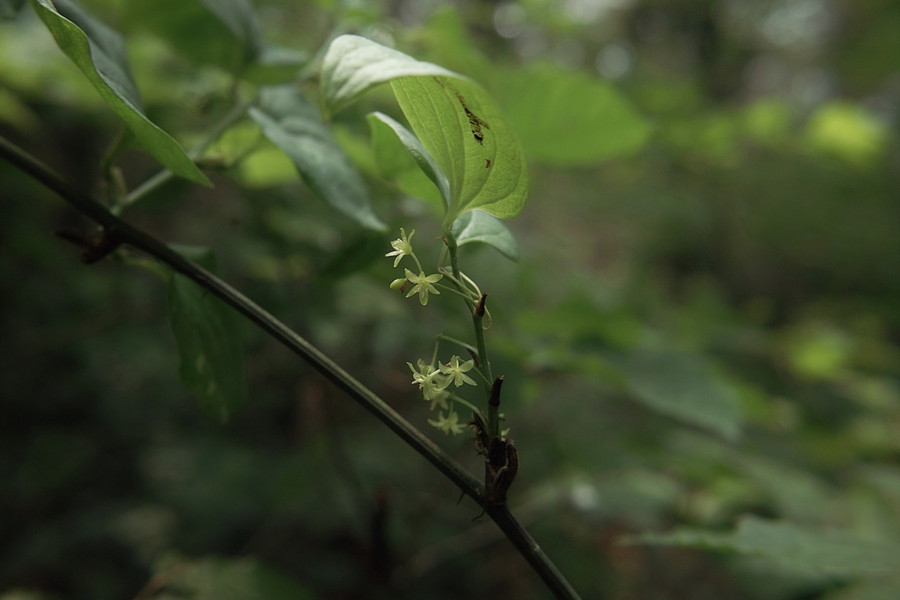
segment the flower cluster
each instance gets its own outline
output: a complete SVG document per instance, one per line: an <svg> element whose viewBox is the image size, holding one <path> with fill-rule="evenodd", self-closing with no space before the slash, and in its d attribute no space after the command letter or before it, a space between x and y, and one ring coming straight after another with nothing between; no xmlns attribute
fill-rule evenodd
<svg viewBox="0 0 900 600"><path fill-rule="evenodd" d="M437 418L427 420L431 425L447 434L459 434L465 430L465 424L460 422L460 416L456 409L457 403L477 412L476 408L456 393L457 389L464 385L477 385L476 381L466 373L475 367L475 359L464 361L455 354L445 363L437 362L437 344L431 362L418 360L415 366L407 362L413 377L412 383L418 386L431 411L437 411ZM415 229L408 234L401 228L399 238L390 242L392 250L384 256L393 259L393 268L398 268L405 259L414 263L415 269L403 268L404 276L396 279L390 285L391 289L406 293L407 298L416 295L423 306L427 304L430 294L441 294L436 286L446 275L458 289L465 290L472 302L481 295L467 289L468 285L446 271L427 275L411 244ZM463 281L469 282L468 278L463 277Z"/></svg>
<svg viewBox="0 0 900 600"><path fill-rule="evenodd" d="M442 274L438 273L427 275L412 248L411 240L415 232L413 229L407 237L405 230L401 228L401 237L391 242L392 252L387 253L385 257L395 257L393 265L395 269L405 257L411 257L418 269L418 273L415 273L408 268L404 269L404 277L396 279L390 284L391 289L402 291L409 290L406 296L407 298L417 294L420 302L423 306L427 305L429 293L439 295L439 290L433 285L443 278Z"/></svg>
<svg viewBox="0 0 900 600"><path fill-rule="evenodd" d="M465 373L474 367L474 360L460 362L460 357L454 354L448 363L436 366L419 360L416 366L407 363L413 375L412 383L417 385L422 393L425 400L430 403L430 410L439 409L438 419L427 422L447 434L451 433L458 434L464 432L464 425L459 422L459 416L454 407L455 403L469 404L449 390L451 383L455 389L465 384L477 385L475 381Z"/></svg>

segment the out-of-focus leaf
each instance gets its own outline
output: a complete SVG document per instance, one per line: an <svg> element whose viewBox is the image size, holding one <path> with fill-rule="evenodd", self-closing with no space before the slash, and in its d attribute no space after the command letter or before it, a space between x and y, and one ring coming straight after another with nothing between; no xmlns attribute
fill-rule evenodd
<svg viewBox="0 0 900 600"><path fill-rule="evenodd" d="M826 596L824 600L883 600L887 599L900 598L900 573L895 573L885 577L873 577L847 587Z"/></svg>
<svg viewBox="0 0 900 600"><path fill-rule="evenodd" d="M383 235L363 230L359 234L350 239L328 258L327 262L320 268L319 273L326 280L333 281L349 276L366 268L374 262L382 260L384 253L385 241Z"/></svg>
<svg viewBox="0 0 900 600"><path fill-rule="evenodd" d="M40 121L35 111L34 111L14 93L5 89L0 89L0 121L23 132L36 128L40 125Z"/></svg>
<svg viewBox="0 0 900 600"><path fill-rule="evenodd" d="M824 154L831 155L857 165L863 166L871 163L881 155L887 146L889 138L887 128L874 117L855 105L843 102L833 102L821 106L811 117L807 127L806 138L812 148Z"/></svg>
<svg viewBox="0 0 900 600"><path fill-rule="evenodd" d="M16 16L18 12L25 4L25 0L0 0L0 19L11 19Z"/></svg>
<svg viewBox="0 0 900 600"><path fill-rule="evenodd" d="M180 373L182 380L204 409L223 421L246 399L246 386L244 364L244 349L239 320L230 308L189 279L177 273L173 273L169 282L168 297L168 308L169 320L177 343L180 360ZM214 259L209 252L200 262L210 270L214 267Z"/></svg>
<svg viewBox="0 0 900 600"><path fill-rule="evenodd" d="M475 242L485 243L495 248L510 260L517 261L519 257L518 248L516 241L512 234L502 221L481 210L472 210L463 214L454 221L452 228L452 232L459 246Z"/></svg>
<svg viewBox="0 0 900 600"><path fill-rule="evenodd" d="M260 108L251 108L249 114L262 129L263 134L291 158L304 180L314 192L337 209L367 228L381 230L385 227L372 210L365 184L322 121L319 111L292 85L267 87L262 90Z"/></svg>
<svg viewBox="0 0 900 600"><path fill-rule="evenodd" d="M474 31L467 23L463 12L459 11L453 4L446 3L437 6L428 21L420 27L416 27L400 32L405 42L417 48L422 47L428 60L460 73L466 73L481 81L487 81L481 77L489 68L489 61L479 47Z"/></svg>
<svg viewBox="0 0 900 600"><path fill-rule="evenodd" d="M265 44L261 47L255 61L250 64L242 74L244 78L255 83L266 85L271 85L290 82L296 79L298 69L307 62L308 57L305 53L289 48Z"/></svg>
<svg viewBox="0 0 900 600"><path fill-rule="evenodd" d="M792 118L792 111L790 103L783 99L772 99L768 98L759 100L743 109L740 115L741 122L744 133L751 139L757 142L774 146L784 142L790 137Z"/></svg>
<svg viewBox="0 0 900 600"><path fill-rule="evenodd" d="M390 117L379 112L368 114L368 119L372 136L373 153L379 174L385 179L394 181L405 194L419 198L446 210L450 200L449 184L444 173L418 139L402 125Z"/></svg>
<svg viewBox="0 0 900 600"><path fill-rule="evenodd" d="M321 70L322 88L327 114L333 115L367 90L398 77L417 76L438 76L461 77L453 72L428 62L418 61L403 53L355 35L342 35L332 41L323 59Z"/></svg>
<svg viewBox="0 0 900 600"><path fill-rule="evenodd" d="M273 145L267 145L241 160L238 167L241 181L244 185L253 188L273 187L296 181L297 171L295 164L281 149Z"/></svg>
<svg viewBox="0 0 900 600"><path fill-rule="evenodd" d="M506 70L497 74L495 83L492 87L507 117L512 124L529 158L549 165L562 166L591 164L601 160L630 155L639 150L649 138L650 126L627 99L612 85L599 77L547 66L518 70Z"/></svg>
<svg viewBox="0 0 900 600"><path fill-rule="evenodd" d="M311 600L315 597L305 588L289 577L252 559L203 558L198 560L182 561L172 566L166 571L167 591L175 595L169 597L194 600Z"/></svg>
<svg viewBox="0 0 900 600"><path fill-rule="evenodd" d="M900 567L900 545L856 536L848 532L812 530L804 528L790 522L766 520L752 516L746 516L740 520L734 532L721 532L691 528L683 528L667 534L644 534L627 539L628 543L634 543L690 547L729 551L764 558L784 568L797 571L837 576L853 576L890 573Z"/></svg>
<svg viewBox="0 0 900 600"><path fill-rule="evenodd" d="M623 361L623 372L626 387L636 399L653 409L686 422L717 433L729 440L734 440L739 436L741 420L739 401L735 393L705 362L693 356L681 353L643 350L637 350Z"/></svg>
<svg viewBox="0 0 900 600"><path fill-rule="evenodd" d="M808 516L810 506L829 503L833 497L833 491L811 472L793 466L757 456L737 454L735 460L737 468L764 491L771 500L779 515L798 520Z"/></svg>
<svg viewBox="0 0 900 600"><path fill-rule="evenodd" d="M157 0L153 2L128 2L128 18L135 26L148 29L166 40L180 53L188 58L201 64L210 64L239 75L258 56L262 48L262 38L256 13L249 0Z"/></svg>
<svg viewBox="0 0 900 600"><path fill-rule="evenodd" d="M529 177L524 153L512 129L485 90L467 78L432 64L416 60L402 53L358 36L341 36L333 41L323 60L322 79L326 106L334 112L371 87L390 81L394 94L415 135L447 177L450 200L444 224L447 228L464 211L479 208L501 218L511 218L521 211L528 193Z"/></svg>
<svg viewBox="0 0 900 600"><path fill-rule="evenodd" d="M56 0L53 4L47 0L31 0L34 8L53 36L58 46L79 68L99 93L102 98L124 121L142 147L164 165L177 174L191 180L209 185L209 181L174 139L148 119L142 112L140 97L131 76L123 41L120 35L89 15L77 4L71 0Z"/></svg>

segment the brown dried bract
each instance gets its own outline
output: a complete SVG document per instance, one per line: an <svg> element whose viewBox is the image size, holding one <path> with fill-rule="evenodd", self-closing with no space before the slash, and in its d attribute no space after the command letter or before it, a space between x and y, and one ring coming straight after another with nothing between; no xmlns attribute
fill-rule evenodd
<svg viewBox="0 0 900 600"><path fill-rule="evenodd" d="M508 489L516 477L519 465L518 452L512 440L507 440L497 437L491 437L488 433L482 416L473 412L473 420L468 423L473 429L475 433L475 444L477 451L485 457L485 506L500 506L506 502Z"/></svg>

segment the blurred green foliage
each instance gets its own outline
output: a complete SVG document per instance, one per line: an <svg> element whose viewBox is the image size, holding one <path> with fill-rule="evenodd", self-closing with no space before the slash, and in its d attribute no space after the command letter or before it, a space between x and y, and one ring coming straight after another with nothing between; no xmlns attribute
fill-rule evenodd
<svg viewBox="0 0 900 600"><path fill-rule="evenodd" d="M123 35L146 117L190 147L228 110L233 86L290 81L334 34L359 33L482 82L507 113L529 156L533 187L526 210L509 224L519 242L518 264L472 243L461 250L469 273L490 293L493 370L505 374L504 409L523 462L509 503L585 598L887 599L899 593L895 544L900 535L900 183L898 172L899 5L888 0L725 2L542 0L496 3L285 1L172 3L172 19L151 1L85 0L83 6ZM270 340L245 328L247 398L224 425L206 415L179 382L176 340L166 325L166 285L128 254L85 267L53 231L90 228L55 197L1 162L0 277L5 305L0 317L0 474L0 598L544 598L546 591L491 524L470 522L479 511L406 447ZM251 120L242 121L205 154L221 163L211 189L176 180L147 198L126 216L166 241L213 248L223 276L317 344L417 424L429 414L410 384L406 362L430 351L434 329L463 338L470 327L452 300L432 301L427 312L391 293L388 242L402 225L424 240L439 235L429 208L379 179L364 114L376 109L400 118L386 91L376 89L328 123L334 138L364 178L375 215L390 226L388 233L370 232L319 199ZM84 188L110 195L102 161L122 138L122 126L27 4L0 1L0 130ZM116 163L132 189L160 167L126 137ZM437 440L477 472L480 462L466 439Z"/></svg>

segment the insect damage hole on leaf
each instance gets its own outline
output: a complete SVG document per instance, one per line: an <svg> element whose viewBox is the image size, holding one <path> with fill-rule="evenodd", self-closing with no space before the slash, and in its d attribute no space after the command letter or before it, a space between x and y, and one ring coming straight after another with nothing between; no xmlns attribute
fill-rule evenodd
<svg viewBox="0 0 900 600"><path fill-rule="evenodd" d="M483 144L484 138L482 127L486 129L490 129L489 124L471 111L466 105L461 95L457 94L457 98L462 106L464 111L468 118L473 137L479 144Z"/></svg>
<svg viewBox="0 0 900 600"><path fill-rule="evenodd" d="M486 129L490 129L489 123L474 113L469 107L462 94L457 91L453 86L437 77L433 79L443 87L448 89L453 93L467 117L472 135L476 142L483 145L484 137L484 133L482 128Z"/></svg>

